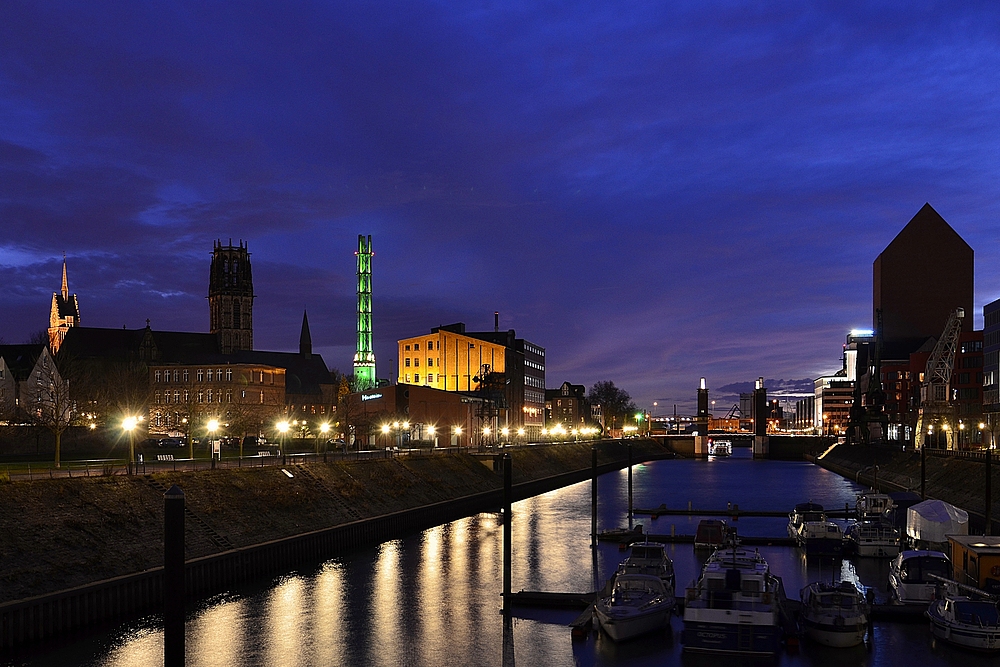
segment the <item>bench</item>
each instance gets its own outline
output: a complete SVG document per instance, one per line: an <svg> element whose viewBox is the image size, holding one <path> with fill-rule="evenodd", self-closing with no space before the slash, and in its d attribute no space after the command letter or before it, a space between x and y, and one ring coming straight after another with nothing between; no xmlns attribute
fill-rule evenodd
<svg viewBox="0 0 1000 667"><path fill-rule="evenodd" d="M160 462L166 461L171 462L169 461L174 461L174 456L171 454L157 454L157 461L162 461Z"/></svg>

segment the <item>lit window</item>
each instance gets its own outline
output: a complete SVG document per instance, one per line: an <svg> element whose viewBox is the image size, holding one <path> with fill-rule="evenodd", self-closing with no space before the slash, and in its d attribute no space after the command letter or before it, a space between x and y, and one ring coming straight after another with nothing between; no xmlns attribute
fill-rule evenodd
<svg viewBox="0 0 1000 667"><path fill-rule="evenodd" d="M209 389L207 392L207 402L212 404L213 400L213 390Z"/></svg>
<svg viewBox="0 0 1000 667"><path fill-rule="evenodd" d="M415 374L414 377L414 381L415 383L419 383L420 381L420 376L419 374Z"/></svg>
<svg viewBox="0 0 1000 667"><path fill-rule="evenodd" d="M434 349L433 344L434 346L434 342L432 341L428 341L427 344L427 350L430 351Z"/></svg>
<svg viewBox="0 0 1000 667"><path fill-rule="evenodd" d="M161 380L161 371L155 371L155 382L160 382Z"/></svg>
<svg viewBox="0 0 1000 667"><path fill-rule="evenodd" d="M207 373L207 379L208 383L213 381L213 370L208 368Z"/></svg>
<svg viewBox="0 0 1000 667"><path fill-rule="evenodd" d="M183 381L188 383L189 379L189 370L185 369L183 372Z"/></svg>
<svg viewBox="0 0 1000 667"><path fill-rule="evenodd" d="M204 379L204 374L202 369L198 369L197 374L197 380L201 383Z"/></svg>
<svg viewBox="0 0 1000 667"><path fill-rule="evenodd" d="M226 372L226 381L232 381L232 369L227 367Z"/></svg>
<svg viewBox="0 0 1000 667"><path fill-rule="evenodd" d="M180 391L174 391L174 403L179 403L180 401Z"/></svg>
<svg viewBox="0 0 1000 667"><path fill-rule="evenodd" d="M428 374L427 377L427 382L429 383L433 383L433 376L432 374Z"/></svg>
<svg viewBox="0 0 1000 667"><path fill-rule="evenodd" d="M203 403L204 396L204 392L203 391L199 391L197 395L197 402L199 403Z"/></svg>
<svg viewBox="0 0 1000 667"><path fill-rule="evenodd" d="M420 347L419 348L419 344L414 344L413 348L415 352L416 351L419 351Z"/></svg>
<svg viewBox="0 0 1000 667"><path fill-rule="evenodd" d="M415 367L419 367L419 363L420 359L418 358L414 358L413 360L413 364Z"/></svg>
<svg viewBox="0 0 1000 667"><path fill-rule="evenodd" d="M406 367L411 367L410 358L407 357L404 361L404 366Z"/></svg>
<svg viewBox="0 0 1000 667"><path fill-rule="evenodd" d="M427 366L429 367L433 367L434 363L434 359L432 358L428 358L427 361Z"/></svg>
<svg viewBox="0 0 1000 667"><path fill-rule="evenodd" d="M411 350L411 346L409 345L404 345L405 351L409 351Z"/></svg>
<svg viewBox="0 0 1000 667"><path fill-rule="evenodd" d="M180 374L179 370L174 370L173 373L173 378L174 382L179 382L180 380Z"/></svg>
<svg viewBox="0 0 1000 667"><path fill-rule="evenodd" d="M154 402L158 405L161 401L161 396L159 392L155 392L155 397Z"/></svg>

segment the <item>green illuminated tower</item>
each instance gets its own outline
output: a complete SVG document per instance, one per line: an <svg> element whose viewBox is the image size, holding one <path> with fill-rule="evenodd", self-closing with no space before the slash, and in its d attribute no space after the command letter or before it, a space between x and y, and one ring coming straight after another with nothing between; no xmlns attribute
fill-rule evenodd
<svg viewBox="0 0 1000 667"><path fill-rule="evenodd" d="M372 295L371 280L372 270L371 259L373 255L371 235L367 236L367 243L364 235L359 235L357 257L357 269L358 285L357 289L358 305L357 347L353 365L356 389L360 391L375 387L376 381L375 356L373 350L372 321L372 310L371 299Z"/></svg>

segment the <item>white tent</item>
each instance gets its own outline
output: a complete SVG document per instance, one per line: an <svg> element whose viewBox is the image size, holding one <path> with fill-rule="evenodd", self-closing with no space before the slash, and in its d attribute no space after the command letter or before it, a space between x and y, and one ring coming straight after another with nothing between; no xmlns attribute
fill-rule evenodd
<svg viewBox="0 0 1000 667"><path fill-rule="evenodd" d="M968 535L968 513L963 510L941 500L927 500L909 507L907 511L907 536L920 541L942 543L947 541L946 535L953 534Z"/></svg>

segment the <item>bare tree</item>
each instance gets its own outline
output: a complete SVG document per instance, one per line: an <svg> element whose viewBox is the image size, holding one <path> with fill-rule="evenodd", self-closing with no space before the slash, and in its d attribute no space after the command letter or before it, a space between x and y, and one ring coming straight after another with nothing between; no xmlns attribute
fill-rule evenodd
<svg viewBox="0 0 1000 667"><path fill-rule="evenodd" d="M21 395L23 408L27 417L34 423L53 433L55 444L55 468L61 467L61 436L73 422L75 417L74 402L71 396L69 379L62 374L46 347L28 378L22 385Z"/></svg>

